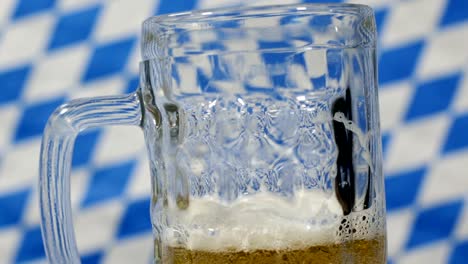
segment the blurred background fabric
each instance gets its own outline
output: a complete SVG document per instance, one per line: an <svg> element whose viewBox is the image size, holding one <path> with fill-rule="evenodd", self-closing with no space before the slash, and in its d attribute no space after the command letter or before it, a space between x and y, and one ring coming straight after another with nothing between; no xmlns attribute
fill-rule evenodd
<svg viewBox="0 0 468 264"><path fill-rule="evenodd" d="M381 118L384 150L388 214L388 243L389 263L468 263L468 0L363 0L353 2L371 5L375 10L379 36L379 55ZM112 1L90 0L0 0L0 263L46 263L39 226L40 221L37 187L40 140L45 123L54 108L73 98L127 93L135 90L138 83L138 71L140 26L144 19L152 15L196 9L251 4L248 0L117 0ZM142 133L136 128L114 127L86 132L78 138L73 159L72 192L76 232L83 263L150 263L152 252L152 240L149 210L150 179ZM282 4L299 2L292 0L255 1L255 4Z"/></svg>

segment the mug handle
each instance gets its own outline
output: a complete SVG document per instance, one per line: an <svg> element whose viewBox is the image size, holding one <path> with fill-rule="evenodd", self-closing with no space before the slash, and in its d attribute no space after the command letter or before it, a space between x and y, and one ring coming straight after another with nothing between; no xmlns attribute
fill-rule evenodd
<svg viewBox="0 0 468 264"><path fill-rule="evenodd" d="M39 185L41 216L41 229L47 257L51 264L81 263L76 244L72 221L70 190L70 174L73 146L77 135L85 129L111 125L141 125L142 113L139 90L135 93L123 95L74 100L57 108L50 117L46 126L42 141L40 161L40 174Z"/></svg>

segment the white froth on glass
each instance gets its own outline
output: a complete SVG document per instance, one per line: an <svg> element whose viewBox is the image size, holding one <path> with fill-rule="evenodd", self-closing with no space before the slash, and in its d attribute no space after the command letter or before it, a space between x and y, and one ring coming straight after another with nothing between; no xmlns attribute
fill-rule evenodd
<svg viewBox="0 0 468 264"><path fill-rule="evenodd" d="M308 190L306 191L298 191L293 198L288 198L272 193L258 193L242 197L231 203L225 203L216 198L208 196L191 199L188 209L176 209L177 207L169 207L167 214L171 226L163 231L163 239L168 246L177 247L182 247L192 250L206 250L210 251L233 250L246 251L264 249L295 249L321 244L337 243L341 239L338 231L345 217L336 197L317 190ZM360 228L353 222L353 228L368 230L365 221ZM355 233L359 236L367 235L368 231ZM354 215L353 219L363 219L361 218Z"/></svg>

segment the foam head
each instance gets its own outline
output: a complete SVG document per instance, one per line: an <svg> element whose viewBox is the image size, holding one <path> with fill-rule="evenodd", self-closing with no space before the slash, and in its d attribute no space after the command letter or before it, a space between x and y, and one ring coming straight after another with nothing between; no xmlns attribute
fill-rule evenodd
<svg viewBox="0 0 468 264"><path fill-rule="evenodd" d="M171 247L183 247L193 250L203 250L214 251L231 250L248 251L262 249L278 249L301 248L315 245L337 243L344 237L351 235L365 237L369 232L368 220L374 217L367 212L344 217L341 207L335 197L316 190L298 191L294 197L287 198L276 194L266 192L253 194L242 197L233 202L226 203L216 198L208 196L191 199L189 207L183 210L174 208L168 211L169 226L163 232L163 240ZM362 221L363 217L368 221ZM347 229L351 230L349 235Z"/></svg>

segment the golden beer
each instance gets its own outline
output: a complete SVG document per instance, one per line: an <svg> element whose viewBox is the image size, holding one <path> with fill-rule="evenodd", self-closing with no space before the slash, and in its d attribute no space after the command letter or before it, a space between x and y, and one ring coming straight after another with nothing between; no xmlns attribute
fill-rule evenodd
<svg viewBox="0 0 468 264"><path fill-rule="evenodd" d="M368 263L377 264L384 264L386 252L385 247L385 240L383 236L379 236L372 239L357 240L335 244L330 244L316 245L305 248L291 249L265 250L241 251L235 249L223 251L190 250L185 248L175 248L169 247L165 254L163 263L186 264L251 264L297 264L301 263L316 264Z"/></svg>

